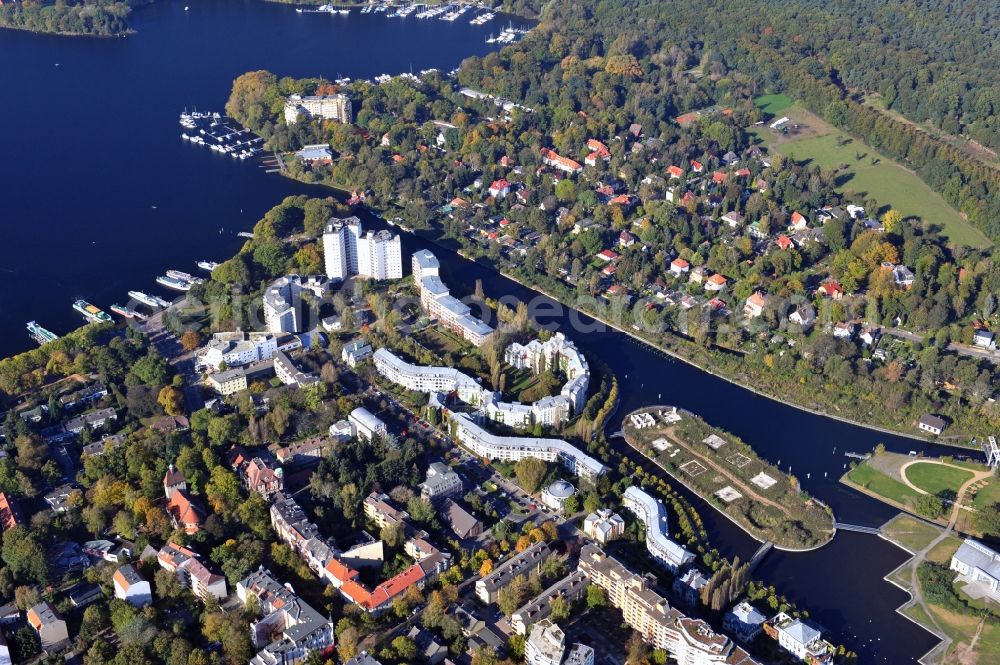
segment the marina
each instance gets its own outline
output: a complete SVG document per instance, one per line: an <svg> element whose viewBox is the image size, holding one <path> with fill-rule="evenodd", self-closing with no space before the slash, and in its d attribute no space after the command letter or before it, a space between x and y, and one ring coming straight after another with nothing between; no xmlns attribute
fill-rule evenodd
<svg viewBox="0 0 1000 665"><path fill-rule="evenodd" d="M240 127L235 121L218 113L190 112L184 111L180 116L180 125L186 129L181 135L181 139L192 144L206 146L216 152L229 155L233 158L243 160L260 155L263 151L263 138L255 136L250 130Z"/></svg>

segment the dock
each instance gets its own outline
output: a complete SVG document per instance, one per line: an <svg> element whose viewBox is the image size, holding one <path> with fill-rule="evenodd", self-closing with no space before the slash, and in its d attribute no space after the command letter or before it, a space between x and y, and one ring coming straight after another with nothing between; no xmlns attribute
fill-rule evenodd
<svg viewBox="0 0 1000 665"><path fill-rule="evenodd" d="M871 453L864 453L848 452L844 452L845 457L862 460L866 460L871 457Z"/></svg>

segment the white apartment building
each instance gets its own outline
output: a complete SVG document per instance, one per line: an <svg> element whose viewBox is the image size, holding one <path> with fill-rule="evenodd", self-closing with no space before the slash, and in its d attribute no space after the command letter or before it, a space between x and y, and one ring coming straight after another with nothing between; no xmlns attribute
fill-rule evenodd
<svg viewBox="0 0 1000 665"><path fill-rule="evenodd" d="M384 436L388 433L386 424L365 408L360 407L353 410L349 415L348 420L354 428L357 436L370 440L375 436Z"/></svg>
<svg viewBox="0 0 1000 665"><path fill-rule="evenodd" d="M322 298L326 293L328 282L321 277L309 277L304 279L297 275L288 275L277 279L266 288L263 297L263 308L265 324L271 333L288 333L301 332L303 323L302 310L302 290L308 291L318 298Z"/></svg>
<svg viewBox="0 0 1000 665"><path fill-rule="evenodd" d="M343 94L305 96L294 94L287 98L284 108L284 117L288 125L294 124L303 118L320 118L326 120L332 120L346 124L351 123L353 118L352 105L350 98Z"/></svg>
<svg viewBox="0 0 1000 665"><path fill-rule="evenodd" d="M583 529L585 534L600 543L604 544L619 537L624 533L625 523L621 516L609 509L600 509L589 514L584 520Z"/></svg>
<svg viewBox="0 0 1000 665"><path fill-rule="evenodd" d="M431 317L436 318L440 324L460 335L475 346L481 346L493 332L493 328L471 315L471 309L455 297L451 296L448 289L441 280L439 272L440 265L435 256L427 250L421 250L413 254L411 261L411 267L414 277L414 281L420 292L421 305Z"/></svg>
<svg viewBox="0 0 1000 665"><path fill-rule="evenodd" d="M182 546L167 542L158 552L157 559L161 567L179 576L184 584L189 587L195 596L204 600L210 596L218 600L224 600L228 595L225 578L220 575L213 573L201 563L194 552Z"/></svg>
<svg viewBox="0 0 1000 665"><path fill-rule="evenodd" d="M291 588L278 582L269 571L261 567L237 584L237 596L246 606L253 598L260 607L262 616L250 624L251 640L258 653L249 661L250 665L294 665L304 661L313 650L324 650L334 645L334 628L332 622L296 595Z"/></svg>
<svg viewBox="0 0 1000 665"><path fill-rule="evenodd" d="M275 336L269 333L262 333L237 331L215 333L212 338L199 352L197 364L204 367L210 371L215 371L223 362L229 369L265 360L271 359L277 350L277 341Z"/></svg>
<svg viewBox="0 0 1000 665"><path fill-rule="evenodd" d="M526 437L511 437L494 435L481 427L466 413L452 413L451 417L456 429L456 438L478 456L492 460L513 461L531 457L562 464L571 472L582 478L592 479L605 472L606 467L598 461L564 440Z"/></svg>
<svg viewBox="0 0 1000 665"><path fill-rule="evenodd" d="M668 519L663 503L636 486L629 486L623 496L623 505L635 514L638 519L645 524L647 550L668 570L675 571L694 559L694 554L670 539Z"/></svg>
<svg viewBox="0 0 1000 665"><path fill-rule="evenodd" d="M344 280L351 275L358 274L358 241L362 234L362 225L360 219L356 217L342 219L332 218L327 224L323 237L324 258L326 275L330 279Z"/></svg>
<svg viewBox="0 0 1000 665"><path fill-rule="evenodd" d="M440 462L435 462L429 465L425 481L419 487L423 498L432 501L436 501L448 497L461 496L463 489L463 483L460 476L444 463Z"/></svg>
<svg viewBox="0 0 1000 665"><path fill-rule="evenodd" d="M352 217L344 219L332 219L328 222L323 238L325 267L328 278L343 280L352 275L356 275L377 280L398 279L402 278L402 253L400 237L385 230L364 234L362 223L358 217Z"/></svg>
<svg viewBox="0 0 1000 665"><path fill-rule="evenodd" d="M535 624L525 644L525 664L530 665L594 665L594 650L590 647L579 643L573 644L567 653L564 632L556 625L547 619Z"/></svg>
<svg viewBox="0 0 1000 665"><path fill-rule="evenodd" d="M462 401L472 405L482 404L492 396L493 392L484 388L473 378L453 368L415 365L400 358L384 347L373 352L372 357L376 370L385 378L411 391L431 393L450 393L455 392Z"/></svg>
<svg viewBox="0 0 1000 665"><path fill-rule="evenodd" d="M514 342L505 350L505 362L518 369L528 369L536 374L549 370L556 370L566 375L568 380L559 395L569 400L575 413L579 413L585 406L590 373L588 364L584 356L571 341L567 340L562 333L556 333L544 342L537 339L525 345Z"/></svg>
<svg viewBox="0 0 1000 665"><path fill-rule="evenodd" d="M392 234L386 230L376 232L369 232L358 240L357 254L358 258L358 275L377 280L402 279L402 254L400 236Z"/></svg>

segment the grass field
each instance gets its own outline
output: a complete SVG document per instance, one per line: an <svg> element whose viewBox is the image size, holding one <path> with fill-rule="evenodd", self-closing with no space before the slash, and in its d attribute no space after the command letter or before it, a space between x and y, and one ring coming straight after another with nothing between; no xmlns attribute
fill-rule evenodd
<svg viewBox="0 0 1000 665"><path fill-rule="evenodd" d="M991 505L995 503L1000 503L1000 481L994 476L987 480L987 484L979 489L976 494L972 505L977 509Z"/></svg>
<svg viewBox="0 0 1000 665"><path fill-rule="evenodd" d="M908 515L901 514L882 528L882 535L898 543L911 552L916 552L921 550L929 544L940 533L940 529Z"/></svg>
<svg viewBox="0 0 1000 665"><path fill-rule="evenodd" d="M754 105L766 113L771 117L776 116L792 106L792 99L783 94L772 94L770 95L764 95L759 97L754 100Z"/></svg>
<svg viewBox="0 0 1000 665"><path fill-rule="evenodd" d="M939 564L948 564L954 554L962 544L962 539L954 535L949 535L927 553L926 559Z"/></svg>
<svg viewBox="0 0 1000 665"><path fill-rule="evenodd" d="M917 500L918 494L904 484L872 468L866 464L861 464L847 474L848 480L880 496L904 505L909 505Z"/></svg>
<svg viewBox="0 0 1000 665"><path fill-rule="evenodd" d="M895 208L907 216L915 216L941 227L943 233L954 242L975 247L987 247L992 244L986 236L966 222L957 211L948 204L915 174L861 142L838 130L821 119L798 106L782 107L781 96L768 96L757 99L758 107L765 99L767 108L778 108L804 128L796 135L778 135L765 126L753 128L752 132L762 139L769 148L797 161L809 161L825 169L836 170L843 164L847 167L838 171L836 189L841 192L851 192L875 198L883 209Z"/></svg>
<svg viewBox="0 0 1000 665"><path fill-rule="evenodd" d="M954 497L962 484L973 477L973 473L968 471L938 464L934 464L926 463L916 463L906 468L904 472L909 481L921 489L933 495L940 495L945 492Z"/></svg>

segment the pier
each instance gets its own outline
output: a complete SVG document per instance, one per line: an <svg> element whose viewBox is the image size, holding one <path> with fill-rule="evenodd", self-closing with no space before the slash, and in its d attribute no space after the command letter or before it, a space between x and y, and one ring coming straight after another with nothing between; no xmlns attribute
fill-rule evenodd
<svg viewBox="0 0 1000 665"><path fill-rule="evenodd" d="M845 457L862 460L866 460L871 457L871 453L864 453L848 452L844 452Z"/></svg>

